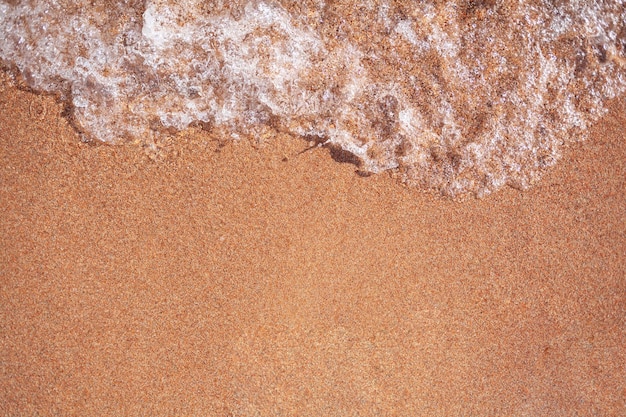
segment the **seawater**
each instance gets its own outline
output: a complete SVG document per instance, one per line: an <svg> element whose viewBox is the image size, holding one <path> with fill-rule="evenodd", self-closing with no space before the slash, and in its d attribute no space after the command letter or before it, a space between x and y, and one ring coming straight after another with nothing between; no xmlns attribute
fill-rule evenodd
<svg viewBox="0 0 626 417"><path fill-rule="evenodd" d="M626 0L521 1L467 0L448 1L342 0L260 0L238 1L206 0L49 0L0 0L0 61L34 90L58 94L70 107L72 124L86 137L110 143L133 141L148 143L196 124L222 131L230 137L259 136L268 130L287 132L328 146L357 162L360 170L371 174L394 169L405 183L451 195L470 193L483 196L503 186L528 187L559 159L564 144L584 138L586 129L605 112L605 102L626 91Z"/></svg>

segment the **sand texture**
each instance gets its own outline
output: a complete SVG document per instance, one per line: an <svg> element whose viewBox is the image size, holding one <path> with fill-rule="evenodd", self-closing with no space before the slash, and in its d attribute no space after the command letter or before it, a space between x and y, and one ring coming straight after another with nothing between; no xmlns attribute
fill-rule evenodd
<svg viewBox="0 0 626 417"><path fill-rule="evenodd" d="M301 152L308 143L282 134L263 143L233 142L198 129L187 129L155 151L135 145L98 146L82 143L53 98L17 90L4 80L0 86L0 416L64 415L331 416L449 416L453 415L518 416L626 415L626 101L612 102L609 113L591 129L588 141L570 145L559 163L527 192L506 187L484 199L447 200L404 186L387 174L361 178L353 165L334 162L325 148Z"/></svg>

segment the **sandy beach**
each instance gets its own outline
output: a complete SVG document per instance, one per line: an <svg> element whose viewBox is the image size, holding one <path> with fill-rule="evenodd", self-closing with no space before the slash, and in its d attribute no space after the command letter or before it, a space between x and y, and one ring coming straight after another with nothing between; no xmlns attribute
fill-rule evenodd
<svg viewBox="0 0 626 417"><path fill-rule="evenodd" d="M135 145L109 146L82 143L53 98L17 90L3 78L0 93L0 414L8 416L61 415L333 416L506 415L517 416L626 415L626 100L612 102L609 113L590 130L589 140L568 147L559 163L527 192L506 187L485 198L454 201L405 187L388 174L360 177L352 164L334 162L325 148L303 152L308 142L285 135L266 139L263 143L235 142L192 128L154 152Z"/></svg>

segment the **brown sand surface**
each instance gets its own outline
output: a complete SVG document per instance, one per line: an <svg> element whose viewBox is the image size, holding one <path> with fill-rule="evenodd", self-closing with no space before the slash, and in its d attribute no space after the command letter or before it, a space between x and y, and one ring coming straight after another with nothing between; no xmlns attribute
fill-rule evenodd
<svg viewBox="0 0 626 417"><path fill-rule="evenodd" d="M392 416L507 415L521 416L626 415L626 101L615 102L609 115L594 127L589 141L571 147L560 163L533 188L524 192L508 188L482 200L446 201L403 186L387 175L359 178L352 165L335 163L324 148L298 154L307 143L284 136L260 144L221 142L205 132L190 130L154 153L132 146L93 146L81 143L52 98L15 90L4 81L0 85L0 415Z"/></svg>

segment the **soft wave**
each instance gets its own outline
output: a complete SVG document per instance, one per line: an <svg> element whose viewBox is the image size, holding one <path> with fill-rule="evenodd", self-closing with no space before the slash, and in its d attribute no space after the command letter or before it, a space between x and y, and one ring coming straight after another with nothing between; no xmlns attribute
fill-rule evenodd
<svg viewBox="0 0 626 417"><path fill-rule="evenodd" d="M272 130L286 131L353 155L363 172L399 171L404 182L452 195L471 192L482 196L507 184L525 189L559 158L563 143L581 138L589 124L603 114L605 102L626 90L626 1L513 1L473 0L408 2L375 0L361 2L312 0L244 1L169 0L81 1L0 0L0 60L18 71L28 85L36 90L59 93L71 105L73 122L83 134L105 142L137 141L148 143L198 122L236 138L242 135L261 136Z"/></svg>

